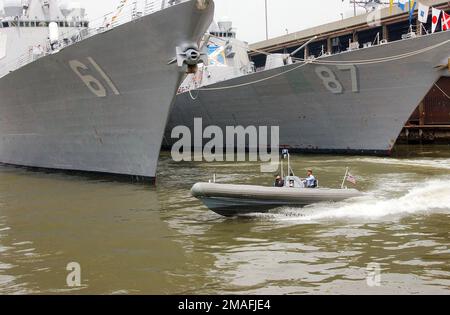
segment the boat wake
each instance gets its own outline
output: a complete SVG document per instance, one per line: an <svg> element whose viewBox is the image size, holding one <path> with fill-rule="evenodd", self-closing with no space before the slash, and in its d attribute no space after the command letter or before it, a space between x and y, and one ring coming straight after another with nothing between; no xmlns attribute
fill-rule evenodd
<svg viewBox="0 0 450 315"><path fill-rule="evenodd" d="M363 197L356 198L342 202L332 204L328 203L315 204L304 208L282 208L277 211L267 214L252 214L251 217L287 221L300 221L306 223L310 223L341 220L390 220L418 214L424 214L441 213L450 214L450 179L444 180L435 180L424 183L421 187L411 188L406 192L400 194L394 189L395 195L386 196L386 187L373 191Z"/></svg>
<svg viewBox="0 0 450 315"><path fill-rule="evenodd" d="M378 164L382 164L394 166L423 168L442 169L450 170L450 159L420 159L422 160L414 159L404 159L382 158L358 158L356 161L360 162Z"/></svg>

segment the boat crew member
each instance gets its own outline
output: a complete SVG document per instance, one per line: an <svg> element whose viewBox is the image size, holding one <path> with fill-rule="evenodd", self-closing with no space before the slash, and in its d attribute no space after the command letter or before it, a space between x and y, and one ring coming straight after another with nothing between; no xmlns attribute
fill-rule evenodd
<svg viewBox="0 0 450 315"><path fill-rule="evenodd" d="M274 185L276 187L284 187L284 181L279 174L278 176L277 174Z"/></svg>
<svg viewBox="0 0 450 315"><path fill-rule="evenodd" d="M306 188L316 188L317 186L317 181L313 174L313 172L312 170L308 170L307 173L307 177L304 181L304 183Z"/></svg>

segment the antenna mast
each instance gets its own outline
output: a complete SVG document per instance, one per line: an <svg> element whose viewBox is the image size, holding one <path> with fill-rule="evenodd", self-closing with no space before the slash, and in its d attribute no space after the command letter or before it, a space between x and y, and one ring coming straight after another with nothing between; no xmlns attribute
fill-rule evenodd
<svg viewBox="0 0 450 315"><path fill-rule="evenodd" d="M265 0L265 16L266 32L266 40L270 39L269 38L268 29L268 5L267 1L269 0Z"/></svg>

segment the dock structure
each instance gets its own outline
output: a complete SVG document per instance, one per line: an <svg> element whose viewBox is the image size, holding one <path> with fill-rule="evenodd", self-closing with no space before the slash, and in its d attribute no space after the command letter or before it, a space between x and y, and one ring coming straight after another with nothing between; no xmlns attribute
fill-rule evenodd
<svg viewBox="0 0 450 315"><path fill-rule="evenodd" d="M250 56L257 69L262 68L266 60L266 53L292 53L316 36L318 37L293 56L304 60L310 57L318 57L324 54L332 54L370 46L383 41L398 41L411 31L419 35L431 33L431 9L429 13L428 23L422 25L418 20L417 6L410 24L410 14L396 6L392 8L387 7L380 10L376 13L372 12L367 14L360 15L296 32L267 40L250 45ZM399 139L400 142L439 142L450 143L450 78L442 77L418 106L405 126ZM450 2L439 0L421 0L420 2L450 13Z"/></svg>
<svg viewBox="0 0 450 315"><path fill-rule="evenodd" d="M398 140L399 143L450 143L450 77L442 77L435 85L419 105L405 126Z"/></svg>

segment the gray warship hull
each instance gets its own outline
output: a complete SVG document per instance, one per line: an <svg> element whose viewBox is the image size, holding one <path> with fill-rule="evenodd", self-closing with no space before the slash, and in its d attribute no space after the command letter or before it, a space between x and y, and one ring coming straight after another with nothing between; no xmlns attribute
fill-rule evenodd
<svg viewBox="0 0 450 315"><path fill-rule="evenodd" d="M449 76L448 70L436 69L437 65L447 64L450 46L450 32L441 32L424 36L342 53L318 59L311 63L300 66L295 64L236 78L178 95L169 120L164 139L164 146L169 149L178 139L171 139L171 131L176 126L181 125L193 128L193 120L197 117L203 119L203 128L210 125L219 126L223 131L226 126L280 126L280 146L299 151L355 153L389 155L401 131L408 119L428 92L441 76Z"/></svg>
<svg viewBox="0 0 450 315"><path fill-rule="evenodd" d="M212 20L215 5L212 1L206 10L199 10L196 1L188 1L124 24L65 48L57 53L43 57L0 78L0 163L48 169L69 170L131 176L137 179L154 179L164 130L175 94L183 75L176 65L167 63L176 56L176 47L184 43L198 43Z"/></svg>

